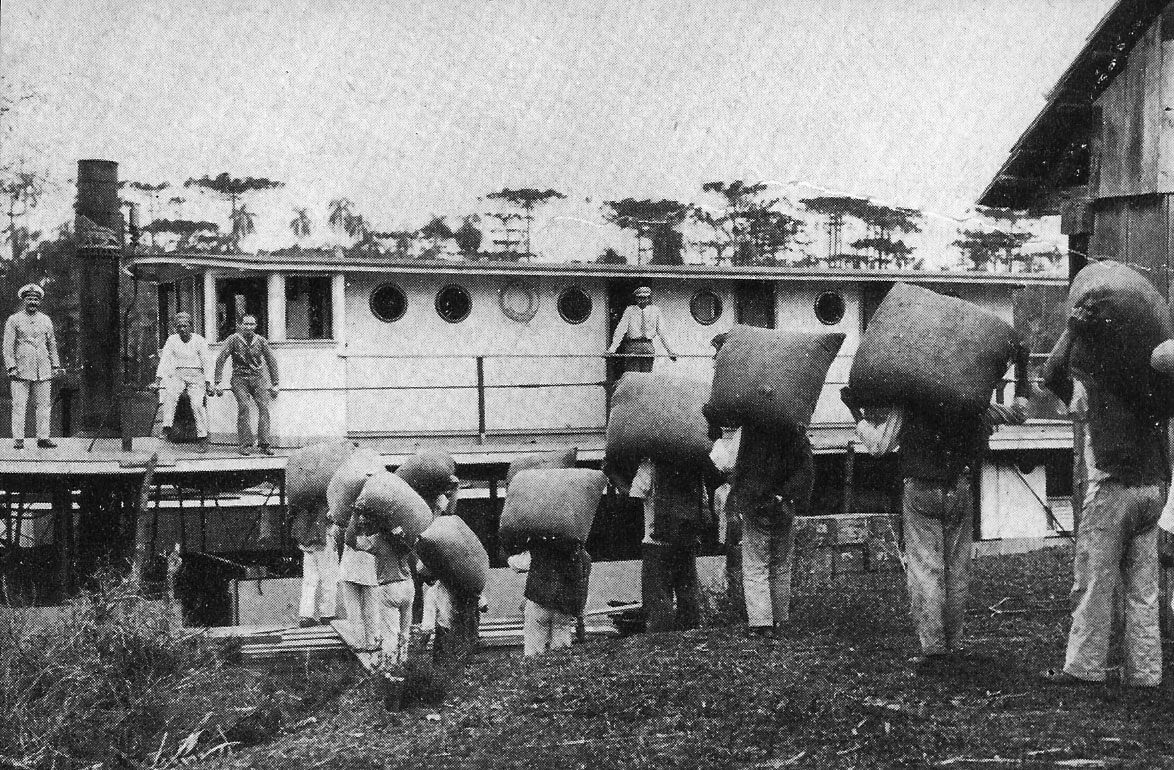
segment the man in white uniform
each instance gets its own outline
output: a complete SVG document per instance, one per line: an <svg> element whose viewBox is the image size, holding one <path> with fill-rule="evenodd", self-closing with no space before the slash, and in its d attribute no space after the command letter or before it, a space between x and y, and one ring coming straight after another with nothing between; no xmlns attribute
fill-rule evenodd
<svg viewBox="0 0 1174 770"><path fill-rule="evenodd" d="M161 390L163 421L162 431L166 440L172 440L175 411L182 393L187 393L193 414L198 438L197 452L206 452L208 445L208 421L204 398L213 394L210 352L206 339L192 332L192 317L187 312L178 312L174 320L176 333L169 336L161 352L156 374L155 387Z"/></svg>
<svg viewBox="0 0 1174 770"><path fill-rule="evenodd" d="M659 307L651 303L652 290L646 286L641 286L632 293L637 303L627 307L614 333L609 352L613 354L621 351L628 356L625 360L625 371L652 372L655 353L655 341L658 337L672 361L676 361L676 356L665 334L663 316Z"/></svg>
<svg viewBox="0 0 1174 770"><path fill-rule="evenodd" d="M15 449L23 449L27 405L31 397L35 411L35 428L38 448L52 448L57 445L50 440L51 386L53 377L63 372L58 355L53 324L47 315L38 311L45 291L37 284L27 284L19 290L18 297L24 304L24 309L13 314L7 319L3 337L3 356L5 369L10 381L12 399L11 426Z"/></svg>

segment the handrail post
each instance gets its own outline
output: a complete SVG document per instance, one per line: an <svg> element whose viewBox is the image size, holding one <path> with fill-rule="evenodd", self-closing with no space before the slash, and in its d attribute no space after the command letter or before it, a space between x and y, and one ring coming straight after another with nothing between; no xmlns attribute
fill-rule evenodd
<svg viewBox="0 0 1174 770"><path fill-rule="evenodd" d="M478 436L479 443L484 443L486 438L486 417L485 394L484 356L478 355L476 359L477 387L478 411Z"/></svg>

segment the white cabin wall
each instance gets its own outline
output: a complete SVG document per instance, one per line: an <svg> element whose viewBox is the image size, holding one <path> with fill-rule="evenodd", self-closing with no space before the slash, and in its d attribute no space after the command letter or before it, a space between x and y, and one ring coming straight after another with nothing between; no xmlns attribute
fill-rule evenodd
<svg viewBox="0 0 1174 770"><path fill-rule="evenodd" d="M776 293L776 329L816 333L837 332L845 333L845 339L835 360L829 370L812 419L812 423L851 423L851 415L841 401L840 390L847 383L853 357L859 343L862 331L860 287L854 284L808 284L778 283ZM841 320L835 325L824 324L816 317L815 300L825 291L837 291L844 299L845 311Z"/></svg>

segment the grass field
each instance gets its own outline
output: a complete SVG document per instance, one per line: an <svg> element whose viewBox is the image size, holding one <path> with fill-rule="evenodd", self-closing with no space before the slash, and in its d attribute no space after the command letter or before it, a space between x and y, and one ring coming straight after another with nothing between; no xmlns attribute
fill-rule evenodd
<svg viewBox="0 0 1174 770"><path fill-rule="evenodd" d="M968 653L953 671L937 676L914 675L907 660L915 651L899 575L879 576L870 583L802 587L795 599L792 629L780 639L750 638L742 627L719 627L677 634L643 635L585 646L535 661L486 656L466 668L440 707L418 706L399 713L385 713L364 682L317 710L314 722L217 762L236 767L284 768L465 767L682 767L887 767L891 766L1026 767L1174 766L1174 732L1170 728L1174 689L1169 683L1156 691L1130 691L1115 685L1069 688L1041 684L1037 671L1060 663L1068 624L1067 597L1071 579L1071 549L1055 548L1024 555L985 558L976 561Z"/></svg>

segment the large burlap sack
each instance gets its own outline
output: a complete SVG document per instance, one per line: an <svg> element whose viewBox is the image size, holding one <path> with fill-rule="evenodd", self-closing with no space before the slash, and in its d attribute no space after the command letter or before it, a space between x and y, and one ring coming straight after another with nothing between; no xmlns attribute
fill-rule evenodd
<svg viewBox="0 0 1174 770"><path fill-rule="evenodd" d="M295 450L288 458L285 471L285 492L287 504L292 508L308 508L326 504L326 493L331 479L336 471L355 450L354 444L344 439L317 443Z"/></svg>
<svg viewBox="0 0 1174 770"><path fill-rule="evenodd" d="M500 522L499 534L506 551L515 551L525 547L526 540L533 537L579 542L585 542L590 532L594 516L607 483L604 474L596 469L533 469L520 471L509 486Z"/></svg>
<svg viewBox="0 0 1174 770"><path fill-rule="evenodd" d="M702 411L709 397L710 383L657 373L626 372L620 380L612 397L611 408L606 431L606 455L612 462L637 461L645 457L660 461L704 465L713 444L708 437L707 423Z"/></svg>
<svg viewBox="0 0 1174 770"><path fill-rule="evenodd" d="M846 336L842 333L814 333L790 332L737 325L728 333L715 361L712 390L707 409L716 422L729 426L754 424L766 427L808 426L828 371Z"/></svg>
<svg viewBox="0 0 1174 770"><path fill-rule="evenodd" d="M554 468L575 468L577 461L577 447L571 447L566 449L552 450L525 455L515 458L510 464L507 470L506 479L507 486L520 471L529 469Z"/></svg>
<svg viewBox="0 0 1174 770"><path fill-rule="evenodd" d="M433 517L431 509L419 494L402 478L386 470L381 470L367 478L354 505L355 512L364 514L374 519L378 527L388 533L398 532L411 545L432 522Z"/></svg>
<svg viewBox="0 0 1174 770"><path fill-rule="evenodd" d="M849 379L852 395L860 406L886 406L904 403L932 405L936 409L964 412L983 410L989 404L995 387L1020 349L1020 336L1011 325L990 311L969 302L905 283L896 283L871 319L853 361Z"/></svg>
<svg viewBox="0 0 1174 770"><path fill-rule="evenodd" d="M429 570L451 589L466 596L475 596L481 593L487 580L490 564L487 552L479 539L464 521L456 515L437 516L417 541L416 551L420 559Z"/></svg>
<svg viewBox="0 0 1174 770"><path fill-rule="evenodd" d="M360 448L351 453L334 474L327 488L327 499L329 515L334 524L344 527L349 523L355 502L359 496L365 483L370 476L386 468L379 454L368 448Z"/></svg>
<svg viewBox="0 0 1174 770"><path fill-rule="evenodd" d="M1142 397L1159 395L1164 402L1169 400L1170 383L1168 378L1155 378L1150 367L1151 355L1155 348L1174 335L1169 309L1161 295L1147 278L1126 265L1111 260L1088 264L1078 273L1070 288L1067 310L1081 318L1073 327L1073 344L1069 360L1070 366L1092 378L1111 393L1132 401Z"/></svg>
<svg viewBox="0 0 1174 770"><path fill-rule="evenodd" d="M440 449L430 448L421 451L405 460L395 471L398 476L404 480L419 494L427 500L432 500L449 489L457 481L455 460L446 452Z"/></svg>

